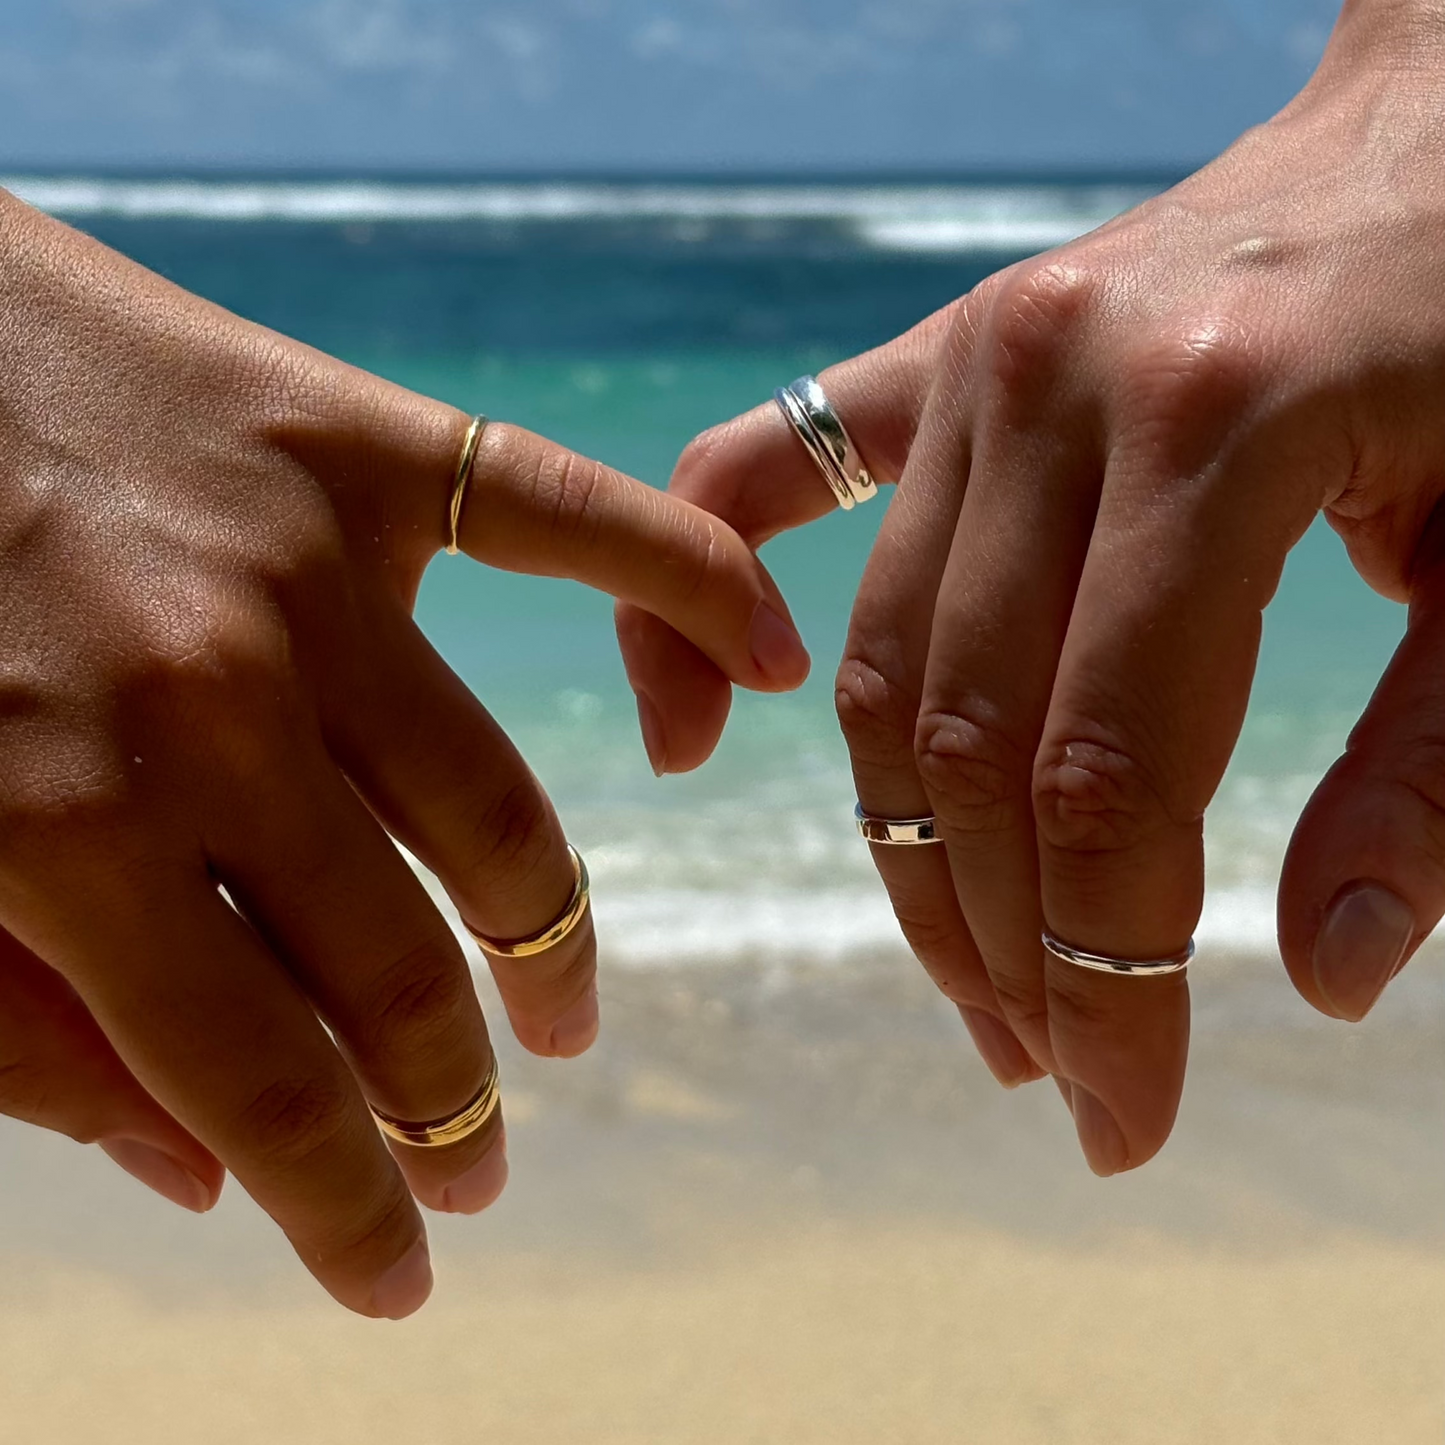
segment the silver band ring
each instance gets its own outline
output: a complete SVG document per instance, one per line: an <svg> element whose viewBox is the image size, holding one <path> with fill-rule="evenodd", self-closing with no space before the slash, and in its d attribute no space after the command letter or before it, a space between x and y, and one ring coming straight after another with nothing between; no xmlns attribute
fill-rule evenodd
<svg viewBox="0 0 1445 1445"><path fill-rule="evenodd" d="M1133 960L1092 953L1072 947L1045 931L1041 936L1042 945L1050 954L1064 962L1093 971L1133 977L1156 977L1182 973L1187 969L1195 954L1195 943L1192 938L1183 950L1169 957L1150 960Z"/></svg>
<svg viewBox="0 0 1445 1445"><path fill-rule="evenodd" d="M939 843L944 840L938 835L936 818L932 816L908 820L890 820L868 815L859 802L855 810L857 828L862 837L870 843L897 846L914 846Z"/></svg>
<svg viewBox="0 0 1445 1445"><path fill-rule="evenodd" d="M775 401L814 461L841 509L848 510L877 496L877 484L865 465L838 415L815 378L807 375L774 392Z"/></svg>

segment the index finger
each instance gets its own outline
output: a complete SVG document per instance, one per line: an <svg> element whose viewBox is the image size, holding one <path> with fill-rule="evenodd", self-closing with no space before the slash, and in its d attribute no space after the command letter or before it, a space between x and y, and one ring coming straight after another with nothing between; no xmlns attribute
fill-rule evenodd
<svg viewBox="0 0 1445 1445"><path fill-rule="evenodd" d="M806 677L810 662L776 584L739 535L724 521L697 506L666 494L518 427L489 424L478 447L458 532L461 549L475 559L506 570L578 580L659 616L687 638L730 680L751 689L772 691L797 687Z"/></svg>
<svg viewBox="0 0 1445 1445"><path fill-rule="evenodd" d="M669 493L702 507L729 523L751 547L829 514L836 504L816 465L776 405L770 402L696 437L681 457ZM684 772L701 765L713 751L727 719L731 693L728 676L664 619L635 606L621 605L617 617L619 643L643 717L650 755L658 772ZM960 303L954 303L891 343L824 370L818 379L873 473L881 480L895 480L903 471L932 382L950 322Z"/></svg>

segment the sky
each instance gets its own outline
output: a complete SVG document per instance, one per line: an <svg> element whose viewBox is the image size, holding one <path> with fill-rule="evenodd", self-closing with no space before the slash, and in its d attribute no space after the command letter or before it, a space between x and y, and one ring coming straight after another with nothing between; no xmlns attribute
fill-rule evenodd
<svg viewBox="0 0 1445 1445"><path fill-rule="evenodd" d="M1067 171L1178 170L1205 160L1286 102L1318 63L1338 0L504 0L0 0L0 164L9 169L168 168L529 172Z"/></svg>

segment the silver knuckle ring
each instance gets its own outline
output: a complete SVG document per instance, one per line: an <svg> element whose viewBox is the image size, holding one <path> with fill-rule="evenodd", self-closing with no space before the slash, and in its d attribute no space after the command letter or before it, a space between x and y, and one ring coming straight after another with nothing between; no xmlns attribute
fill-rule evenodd
<svg viewBox="0 0 1445 1445"><path fill-rule="evenodd" d="M1043 946L1053 957L1075 966L1093 971L1131 977L1159 977L1185 972L1195 955L1195 941L1191 938L1185 948L1173 955L1162 958L1142 960L1129 959L1090 952L1067 944L1046 931L1040 936Z"/></svg>
<svg viewBox="0 0 1445 1445"><path fill-rule="evenodd" d="M877 496L877 483L865 464L836 411L814 377L805 376L774 392L774 399L795 433L809 453L842 510L848 510Z"/></svg>

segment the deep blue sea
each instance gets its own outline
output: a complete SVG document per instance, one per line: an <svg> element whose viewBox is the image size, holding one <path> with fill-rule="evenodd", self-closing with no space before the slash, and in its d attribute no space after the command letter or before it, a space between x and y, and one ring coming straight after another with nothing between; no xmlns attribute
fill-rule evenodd
<svg viewBox="0 0 1445 1445"><path fill-rule="evenodd" d="M660 486L691 435L767 398L775 385L890 338L1002 265L1076 236L1147 195L1162 182L790 183L135 179L27 176L0 182L184 285L241 313L430 395L538 430ZM795 697L741 698L718 758L696 776L657 782L646 765L611 629L609 601L573 585L497 574L459 559L439 558L424 586L420 616L444 654L518 739L592 865L603 954L615 964L757 956L829 958L896 940L887 902L851 826L852 793L845 753L831 714L831 683L853 590L884 507L875 505L775 542L764 555L787 592L815 658L814 679ZM1372 596L1353 574L1337 541L1321 525L1299 547L1268 619L1262 665L1245 737L1209 819L1210 896L1200 942L1263 953L1273 948L1273 887L1288 830L1313 785L1336 754L1403 628L1403 610Z"/></svg>

